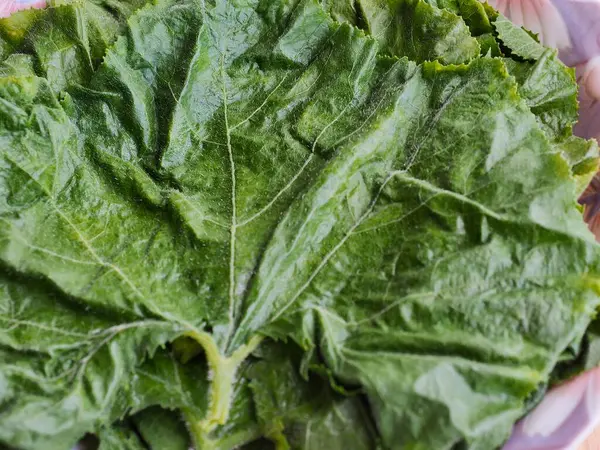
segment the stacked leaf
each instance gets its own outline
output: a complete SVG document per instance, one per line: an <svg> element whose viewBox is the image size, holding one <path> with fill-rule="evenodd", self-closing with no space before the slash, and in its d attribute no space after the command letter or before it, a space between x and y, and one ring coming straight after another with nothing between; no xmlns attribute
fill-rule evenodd
<svg viewBox="0 0 600 450"><path fill-rule="evenodd" d="M95 0L61 5L2 21L3 50L0 71L0 323L0 442L20 449L67 450L88 432L98 435L101 449L207 449L254 448L331 449L491 449L499 447L571 351L577 350L599 303L600 250L583 224L576 202L577 192L596 168L596 146L570 135L577 110L574 75L532 37L476 1L368 0L158 0L150 1Z"/></svg>

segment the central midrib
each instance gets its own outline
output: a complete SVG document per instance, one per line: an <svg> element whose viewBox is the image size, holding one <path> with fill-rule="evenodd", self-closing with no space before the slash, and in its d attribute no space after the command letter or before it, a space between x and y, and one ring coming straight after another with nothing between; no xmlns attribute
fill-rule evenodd
<svg viewBox="0 0 600 450"><path fill-rule="evenodd" d="M228 110L228 99L224 66L224 61L225 55L221 54L220 65L224 114L224 119L226 135L226 142L230 167L231 185L231 206L232 210L231 214L230 239L229 278L228 307L228 328L225 341L225 347L227 347L234 330L236 317L235 316L236 311L235 302L235 284L236 280L235 271L236 234L237 230L237 224L236 181L235 163L231 143L231 132L229 127Z"/></svg>

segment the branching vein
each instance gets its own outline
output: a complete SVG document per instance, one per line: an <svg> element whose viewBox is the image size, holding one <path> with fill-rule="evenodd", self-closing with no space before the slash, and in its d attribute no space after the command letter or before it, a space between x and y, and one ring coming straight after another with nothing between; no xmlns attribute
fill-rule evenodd
<svg viewBox="0 0 600 450"><path fill-rule="evenodd" d="M292 297L278 312L273 318L272 321L277 320L291 306L310 285L314 279L352 235L354 232L372 212L380 196L388 182L396 175L403 171L393 171L386 177L374 198L373 198L368 207L360 217L349 229L335 246L327 254L311 274L307 280Z"/></svg>
<svg viewBox="0 0 600 450"><path fill-rule="evenodd" d="M327 130L337 122L346 112L350 106L350 102L333 120L324 127L316 138L311 147L310 154L301 167L285 186L277 192L277 194L262 208L255 214L239 223L239 227L245 226L258 218L272 207L294 184L303 173L315 156L316 147L319 140Z"/></svg>

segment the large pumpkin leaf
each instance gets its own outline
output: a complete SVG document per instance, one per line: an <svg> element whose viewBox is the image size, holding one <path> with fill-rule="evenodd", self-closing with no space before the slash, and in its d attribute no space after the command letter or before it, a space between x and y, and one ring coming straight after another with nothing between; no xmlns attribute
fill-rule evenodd
<svg viewBox="0 0 600 450"><path fill-rule="evenodd" d="M504 60L478 56L479 48L463 20L453 13L422 2L397 2L392 9L365 5L356 20L341 24L342 3L312 0L156 1L131 16L124 34L74 82L54 77L45 67L46 53L36 49L27 56L11 54L0 69L0 257L3 273L0 375L4 386L0 416L0 441L23 448L66 449L87 431L103 432L107 445L139 445L127 423L111 427L113 421L153 405L181 411L198 447L232 448L263 436L293 448L339 444L367 448L379 439L385 448L496 448L506 437L514 421L529 407L528 398L546 383L565 349L581 339L598 303L598 248L582 222L575 201L574 172L581 160L581 144L563 145L569 164L546 137ZM265 339L293 340L302 348L302 361L261 353L256 347ZM404 33L413 25L430 39L427 47L412 46ZM45 18L69 37L74 25L55 12ZM380 16L408 26L374 34ZM182 362L157 347L173 341ZM457 44L436 30L450 21ZM87 54L77 42L75 61ZM313 378L325 373L331 384ZM363 397L342 397L351 390Z"/></svg>

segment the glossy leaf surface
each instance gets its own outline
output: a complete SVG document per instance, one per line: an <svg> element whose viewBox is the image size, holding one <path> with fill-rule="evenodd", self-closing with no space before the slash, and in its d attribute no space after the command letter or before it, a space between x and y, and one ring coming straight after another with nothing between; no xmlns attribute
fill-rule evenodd
<svg viewBox="0 0 600 450"><path fill-rule="evenodd" d="M98 432L104 448L136 448L147 440L182 442L181 427L152 437L137 419L155 405L182 415L197 448L234 448L266 437L282 448L449 448L490 449L500 445L529 405L527 399L549 379L565 350L581 339L598 303L598 247L583 224L575 200L578 181L596 161L588 143L570 137L572 77L550 53L527 55L523 46L508 39L515 30L499 32L495 47L505 58L481 56L480 40L500 19L468 2L438 5L419 1L360 2L156 0L134 12L131 1L65 5L42 13L11 45L0 68L0 319L1 441L22 448L66 449L87 432ZM543 89L537 81L555 79Z"/></svg>

